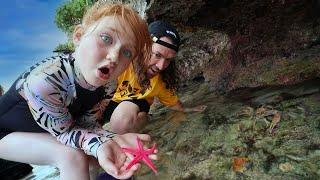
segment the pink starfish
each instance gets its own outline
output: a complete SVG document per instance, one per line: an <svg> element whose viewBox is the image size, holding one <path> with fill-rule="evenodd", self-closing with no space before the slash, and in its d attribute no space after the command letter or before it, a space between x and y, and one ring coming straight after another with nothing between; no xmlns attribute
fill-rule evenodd
<svg viewBox="0 0 320 180"><path fill-rule="evenodd" d="M151 149L144 149L141 141L137 136L137 143L138 147L137 149L127 148L122 148L123 151L134 155L134 158L129 164L126 168L126 170L130 169L133 165L137 164L138 162L142 160L145 164L149 166L155 173L157 173L157 169L148 156L149 155L154 153L156 146L156 144L153 145Z"/></svg>

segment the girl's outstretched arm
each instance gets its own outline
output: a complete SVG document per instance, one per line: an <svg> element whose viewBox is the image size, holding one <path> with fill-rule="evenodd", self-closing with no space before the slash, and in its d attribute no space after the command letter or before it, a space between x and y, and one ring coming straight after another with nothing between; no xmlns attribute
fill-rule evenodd
<svg viewBox="0 0 320 180"><path fill-rule="evenodd" d="M75 79L74 72L69 60L65 59L55 59L57 58L50 59L35 67L30 71L24 80L23 85L23 94L28 103L29 108L34 118L38 125L56 137L62 143L69 146L82 149L89 155L96 156L96 152L98 147L114 135L115 134L104 130L100 127L82 127L76 124L78 120L74 119L69 111L68 106L76 99ZM95 114L91 115L90 112L84 112L84 120L96 121ZM104 108L98 105L97 104L95 107ZM98 114L98 111L93 111Z"/></svg>

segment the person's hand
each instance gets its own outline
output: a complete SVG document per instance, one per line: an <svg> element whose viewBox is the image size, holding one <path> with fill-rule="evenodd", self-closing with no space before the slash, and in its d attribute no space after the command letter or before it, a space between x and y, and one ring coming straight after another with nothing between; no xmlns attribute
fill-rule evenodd
<svg viewBox="0 0 320 180"><path fill-rule="evenodd" d="M192 108L191 109L190 107L191 111L196 112L202 112L208 107L205 105L200 105Z"/></svg>
<svg viewBox="0 0 320 180"><path fill-rule="evenodd" d="M145 143L150 143L151 141L151 137L147 134L128 133L127 133L126 134L120 135L116 135L116 136L112 138L120 147L133 148L137 148L137 137L142 141ZM157 154L151 154L153 155L149 155L149 158L153 160L158 160L158 158ZM133 159L133 157L131 154L127 153L125 154L130 158L128 159ZM155 153L157 153L157 150L155 150Z"/></svg>
<svg viewBox="0 0 320 180"><path fill-rule="evenodd" d="M131 177L134 173L136 171L140 168L140 164L136 164L133 166L128 170L126 170L126 166L129 162L129 160L126 155L126 154L122 152L122 150L118 144L114 141L112 140L108 140L108 141L100 145L100 146L97 151L97 153L98 161L101 167L109 174L114 177L118 179L126 179Z"/></svg>

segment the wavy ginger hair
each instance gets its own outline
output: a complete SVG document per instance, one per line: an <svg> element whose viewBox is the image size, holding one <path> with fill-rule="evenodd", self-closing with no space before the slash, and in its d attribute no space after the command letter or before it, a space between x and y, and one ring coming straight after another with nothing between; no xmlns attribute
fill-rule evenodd
<svg viewBox="0 0 320 180"><path fill-rule="evenodd" d="M83 18L81 27L86 31L90 26L100 19L106 16L113 16L122 19L128 26L132 31L134 35L136 44L134 48L136 53L134 55L132 59L132 63L134 67L135 72L138 78L138 81L142 88L147 88L150 84L149 80L146 76L147 65L151 57L152 48L152 41L148 29L147 23L141 18L137 12L132 9L129 5L122 4L118 2L112 3L102 3L98 1L91 8L87 10Z"/></svg>

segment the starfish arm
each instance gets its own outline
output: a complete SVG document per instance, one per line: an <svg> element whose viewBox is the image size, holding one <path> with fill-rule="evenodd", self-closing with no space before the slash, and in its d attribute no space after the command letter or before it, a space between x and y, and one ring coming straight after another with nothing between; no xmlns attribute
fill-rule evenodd
<svg viewBox="0 0 320 180"><path fill-rule="evenodd" d="M151 149L147 149L145 150L145 154L149 154L147 155L152 154L153 154L155 150L156 146L156 144L154 144Z"/></svg>
<svg viewBox="0 0 320 180"><path fill-rule="evenodd" d="M158 172L156 167L153 163L147 156L143 156L142 159L146 165L148 165L156 174Z"/></svg>
<svg viewBox="0 0 320 180"><path fill-rule="evenodd" d="M153 163L149 158L148 155L153 154L155 150L156 146L156 144L153 145L152 148L148 149L145 149L144 150L142 141L137 136L137 149L127 148L122 148L122 151L128 153L132 154L135 156L133 160L130 162L126 168L126 170L130 169L133 165L137 164L141 160L147 165L156 173L158 172L156 167Z"/></svg>
<svg viewBox="0 0 320 180"><path fill-rule="evenodd" d="M142 157L141 156L140 154L139 156L137 156L130 162L126 168L126 170L130 169L132 166L138 163L138 161L140 161Z"/></svg>
<svg viewBox="0 0 320 180"><path fill-rule="evenodd" d="M140 152L136 150L137 149L127 148L122 148L122 151L125 152L135 155L136 155Z"/></svg>

